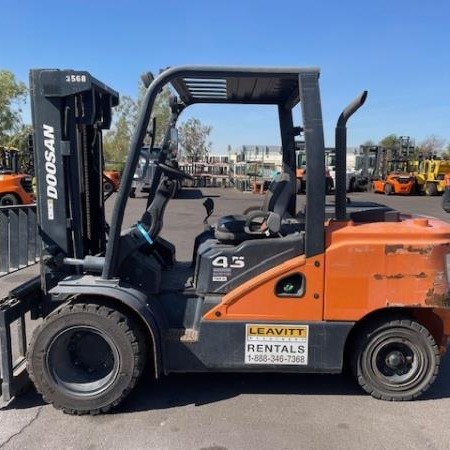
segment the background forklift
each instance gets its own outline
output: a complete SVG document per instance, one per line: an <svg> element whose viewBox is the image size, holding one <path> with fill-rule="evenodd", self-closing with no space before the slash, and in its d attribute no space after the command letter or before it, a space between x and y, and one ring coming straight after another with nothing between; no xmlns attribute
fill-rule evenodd
<svg viewBox="0 0 450 450"><path fill-rule="evenodd" d="M376 157L375 170L372 183L372 191L376 193L383 193L387 195L395 194L400 195L411 195L415 193L416 189L416 181L414 173L417 169L410 157L409 154L402 151L403 147L400 143L400 148L395 148L391 149L378 146L376 152Z"/></svg>
<svg viewBox="0 0 450 450"><path fill-rule="evenodd" d="M446 160L442 160L435 158L428 158L420 161L418 171L416 175L416 181L421 191L430 196L442 195L446 187L446 183L445 178L446 174L450 173L450 161Z"/></svg>
<svg viewBox="0 0 450 450"><path fill-rule="evenodd" d="M118 94L83 71L31 70L32 115L35 134L35 160L38 179L39 224L43 241L41 275L0 301L0 328L3 399L8 400L19 390L18 376L26 358L29 375L45 400L69 414L103 413L124 400L142 374L155 377L172 372L259 371L339 373L348 364L362 388L375 397L386 400L408 400L418 397L434 382L450 331L447 260L450 249L450 225L433 219L406 217L379 204L346 203L346 121L365 102L366 91L343 111L336 126L336 201L333 210L325 208L325 169L323 129L317 69L186 66L166 69L148 86L108 228L105 219L102 186L101 132L110 125L112 107L118 104ZM237 211L204 228L200 222L191 262L177 262L174 245L160 237L165 208L179 180L189 176L164 160L165 148L176 147L174 127L182 109L196 103L232 103L273 105L278 111L282 145L283 170L268 191L262 209L243 215ZM121 229L127 200L157 92L170 82L179 97L171 100L171 131L167 133L142 219L129 229ZM23 333L23 315L30 310L32 318L43 317L21 362L12 362L10 324L18 319ZM304 213L296 214L295 137L303 128L307 155L306 205ZM301 103L302 127L294 126L293 108ZM208 198L204 203L209 217L214 203ZM26 346L24 333L18 341L23 354Z"/></svg>
<svg viewBox="0 0 450 450"><path fill-rule="evenodd" d="M307 184L307 167L306 158L307 154L305 148L305 141L295 141L296 155L296 192L299 194L305 193ZM330 173L330 170L327 163L325 166L325 189L326 195L330 195L334 187L334 180ZM325 155L325 159L327 160L327 155Z"/></svg>
<svg viewBox="0 0 450 450"><path fill-rule="evenodd" d="M19 204L26 204L33 203L35 199L33 192L32 179L31 175L24 174L19 172L19 150L12 148L0 146L0 206L11 206Z"/></svg>

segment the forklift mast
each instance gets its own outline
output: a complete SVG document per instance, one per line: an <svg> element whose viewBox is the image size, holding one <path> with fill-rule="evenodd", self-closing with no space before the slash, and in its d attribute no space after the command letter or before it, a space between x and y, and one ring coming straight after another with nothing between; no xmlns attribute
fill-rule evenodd
<svg viewBox="0 0 450 450"><path fill-rule="evenodd" d="M0 147L0 169L14 173L19 173L18 155L19 156L18 150L14 148L4 147Z"/></svg>
<svg viewBox="0 0 450 450"><path fill-rule="evenodd" d="M89 255L103 254L106 246L106 228L102 179L104 164L102 146L102 130L110 127L112 107L117 106L119 99L118 93L92 77L88 72L68 70L47 70L37 69L30 72L31 103L34 134L34 161L38 185L38 218L43 245L42 250L41 283L44 294L57 284L58 280L75 268L63 264L65 258L81 259Z"/></svg>

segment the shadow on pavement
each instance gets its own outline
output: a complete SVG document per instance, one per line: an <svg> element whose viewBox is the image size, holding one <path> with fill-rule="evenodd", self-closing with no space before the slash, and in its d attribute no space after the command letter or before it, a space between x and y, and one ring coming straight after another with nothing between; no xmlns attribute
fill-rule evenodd
<svg viewBox="0 0 450 450"><path fill-rule="evenodd" d="M142 380L127 400L113 412L118 413L128 413L156 409L163 409L193 404L197 406L212 403L246 394L277 395L364 395L352 378L344 375L292 374L239 374L235 373L221 374L203 374L174 374L163 378L155 383L150 380Z"/></svg>
<svg viewBox="0 0 450 450"><path fill-rule="evenodd" d="M193 404L199 406L224 400L246 394L275 395L314 395L369 396L357 384L353 377L346 375L304 374L212 373L189 374L173 374L162 378L158 381L153 381L145 376L126 400L111 412L112 414L131 413L141 411L157 410L166 409ZM450 398L450 357L444 357L438 378L430 390L415 401L428 401L438 399ZM33 387L28 391L12 400L3 410L20 409L28 409L46 404Z"/></svg>
<svg viewBox="0 0 450 450"><path fill-rule="evenodd" d="M446 355L442 358L439 373L437 378L435 382L431 388L424 395L420 397L417 401L422 401L426 400L435 399L450 398L450 355L447 353L450 352L450 348L449 348Z"/></svg>
<svg viewBox="0 0 450 450"><path fill-rule="evenodd" d="M129 397L123 404L113 411L113 413L128 413L156 409L164 409L192 404L199 406L235 397L244 394L279 395L334 395L369 396L357 384L353 377L349 375L309 374L277 374L207 373L199 374L175 374L164 377L155 382L144 378ZM450 398L450 357L443 359L438 379L430 389L416 401L426 401L437 399Z"/></svg>
<svg viewBox="0 0 450 450"><path fill-rule="evenodd" d="M31 408L44 405L45 403L43 400L41 395L37 393L34 387L30 386L24 393L17 396L8 404L2 409L5 410L18 410Z"/></svg>
<svg viewBox="0 0 450 450"><path fill-rule="evenodd" d="M175 199L199 199L204 197L202 192L200 189L192 188L184 188L176 195Z"/></svg>

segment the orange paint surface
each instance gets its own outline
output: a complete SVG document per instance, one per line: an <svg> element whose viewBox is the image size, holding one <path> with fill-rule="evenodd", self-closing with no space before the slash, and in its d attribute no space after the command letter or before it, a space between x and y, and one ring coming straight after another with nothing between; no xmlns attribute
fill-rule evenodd
<svg viewBox="0 0 450 450"><path fill-rule="evenodd" d="M19 199L21 204L26 204L33 203L35 200L34 194L31 192L26 192L21 184L21 180L30 176L22 174L5 174L0 176L0 195L10 194L14 194Z"/></svg>
<svg viewBox="0 0 450 450"><path fill-rule="evenodd" d="M265 272L238 287L223 297L221 303L206 314L204 318L210 320L278 320L283 321L322 320L323 314L323 293L324 257L321 255L317 257L307 259L302 255ZM278 281L293 273L300 273L304 274L306 281L305 291L303 297L280 297L275 294L275 287Z"/></svg>
<svg viewBox="0 0 450 450"><path fill-rule="evenodd" d="M120 172L116 170L108 170L110 171L105 171L103 172L106 177L113 183L114 187L115 191L116 190L119 188L120 182Z"/></svg>
<svg viewBox="0 0 450 450"><path fill-rule="evenodd" d="M422 218L413 219L409 218L399 222L389 222L358 224L351 222L329 222L326 227L326 254L311 258L300 256L267 271L238 287L224 296L221 303L205 314L204 319L210 320L331 321L357 321L371 312L388 307L417 307L450 309L449 285L446 273L445 256L450 253L450 225L441 221ZM304 295L300 297L281 297L275 294L275 287L280 280L293 273L302 273L306 281Z"/></svg>
<svg viewBox="0 0 450 450"><path fill-rule="evenodd" d="M409 219L397 223L372 223L355 225L350 222L348 226L337 229L339 225L331 223L327 229L325 293L324 320L357 320L372 311L386 307L399 306L448 307L448 285L445 263L445 255L450 253L450 225L437 220Z"/></svg>
<svg viewBox="0 0 450 450"><path fill-rule="evenodd" d="M406 182L399 182L398 178L403 176L409 178L409 175L397 174L393 174L387 176L386 180L374 180L372 183L374 192L383 193L385 188L386 183L392 185L392 193L396 194L405 195L409 195L413 192L414 184L413 180Z"/></svg>

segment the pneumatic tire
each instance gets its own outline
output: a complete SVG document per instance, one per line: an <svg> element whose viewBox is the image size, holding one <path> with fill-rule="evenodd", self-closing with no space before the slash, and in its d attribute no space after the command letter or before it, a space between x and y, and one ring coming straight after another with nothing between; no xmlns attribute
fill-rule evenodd
<svg viewBox="0 0 450 450"><path fill-rule="evenodd" d="M426 328L413 320L405 319L399 319L375 324L359 336L353 357L352 368L358 382L363 389L375 398L390 401L403 401L415 399L427 390L434 382L438 373L440 362L440 356L438 347L433 337Z"/></svg>
<svg viewBox="0 0 450 450"><path fill-rule="evenodd" d="M425 191L426 195L431 196L436 196L439 194L437 186L435 183L426 183Z"/></svg>
<svg viewBox="0 0 450 450"><path fill-rule="evenodd" d="M146 354L144 334L130 316L100 302L86 303L67 303L49 315L35 331L27 355L27 368L31 379L44 400L66 413L79 415L88 414L94 415L104 412L117 405L129 394L137 382L145 366Z"/></svg>
<svg viewBox="0 0 450 450"><path fill-rule="evenodd" d="M114 191L115 190L113 184L109 181L104 181L103 184L103 189L104 193L109 193Z"/></svg>
<svg viewBox="0 0 450 450"><path fill-rule="evenodd" d="M0 206L11 206L18 205L20 202L17 196L13 194L6 194L2 196L0 196Z"/></svg>
<svg viewBox="0 0 450 450"><path fill-rule="evenodd" d="M384 194L387 195L391 195L393 193L393 189L392 185L391 185L388 183L386 183L383 190L384 190Z"/></svg>

